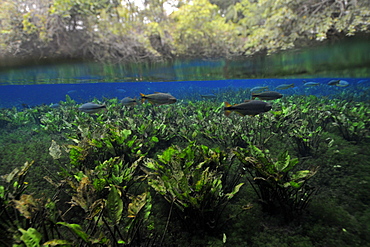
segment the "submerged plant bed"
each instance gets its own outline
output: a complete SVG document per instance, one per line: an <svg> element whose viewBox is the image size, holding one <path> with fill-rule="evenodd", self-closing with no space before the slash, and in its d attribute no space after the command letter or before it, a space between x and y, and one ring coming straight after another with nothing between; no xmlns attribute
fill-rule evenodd
<svg viewBox="0 0 370 247"><path fill-rule="evenodd" d="M117 99L105 99L107 111L91 115L78 111L78 105L68 97L58 108L42 106L21 110L0 109L0 118L3 128L0 133L1 150L0 155L0 223L1 245L38 246L231 246L364 246L369 242L370 194L369 107L369 103L304 96L288 96L274 101L272 111L254 117L223 114L223 103L216 101L182 101L174 105L154 106L146 103L131 107L122 106ZM228 97L243 98L244 91L227 92Z"/></svg>

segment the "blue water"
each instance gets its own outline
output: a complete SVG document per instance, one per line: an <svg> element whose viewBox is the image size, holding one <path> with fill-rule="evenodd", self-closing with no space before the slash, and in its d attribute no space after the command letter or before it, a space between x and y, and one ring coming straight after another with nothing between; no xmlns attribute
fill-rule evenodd
<svg viewBox="0 0 370 247"><path fill-rule="evenodd" d="M88 102L96 99L103 102L105 98L116 98L120 99L127 96L140 98L140 93L146 94L156 92L168 92L180 100L194 100L201 99L200 95L212 93L216 94L221 94L224 89L233 90L246 89L250 89L256 86L269 86L269 90L275 90L276 86L285 83L289 84L294 83L296 87L285 90L276 90L285 95L309 95L333 97L348 92L360 94L362 100L367 101L370 97L367 91L370 85L370 78L319 78L303 79L299 78L295 79L277 79L272 79L219 80L199 81L185 81L163 82L135 82L109 83L110 82L101 83L52 84L30 85L5 85L0 87L0 108L7 108L15 107L20 108L25 105L30 107L44 104L48 105L66 100L66 94L78 103ZM344 88L333 86L328 86L327 82L333 79L341 79L349 82L349 86ZM321 85L307 88L303 86L303 80L318 82ZM251 97L246 95L246 99ZM232 101L232 99L222 99L227 100Z"/></svg>

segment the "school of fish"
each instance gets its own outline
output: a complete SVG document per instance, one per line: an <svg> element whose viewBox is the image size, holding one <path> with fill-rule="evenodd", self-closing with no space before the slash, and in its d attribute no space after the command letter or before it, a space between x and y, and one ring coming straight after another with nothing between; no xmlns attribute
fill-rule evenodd
<svg viewBox="0 0 370 247"><path fill-rule="evenodd" d="M247 116L245 115L253 116L272 110L272 105L264 100L274 100L283 97L283 95L276 91L264 91L270 88L267 86L258 86L251 89L252 100L246 100L241 103L232 105L227 102L224 102L224 114L228 117L232 111L242 116ZM176 103L177 99L169 93L154 92L153 94L146 94L140 93L142 104L146 101L154 105L164 105ZM106 104L98 104L89 102L80 106L77 110L90 114L94 114L106 109ZM349 82L342 80L331 80L326 84L330 86L345 87L349 86ZM126 97L121 100L122 105L129 107L137 105L136 98ZM285 90L296 86L293 84L282 84L277 86L275 90ZM313 87L321 85L317 82L309 82L303 81L305 87ZM215 94L205 94L200 96L202 99L213 99L217 97ZM257 98L260 100L255 100Z"/></svg>

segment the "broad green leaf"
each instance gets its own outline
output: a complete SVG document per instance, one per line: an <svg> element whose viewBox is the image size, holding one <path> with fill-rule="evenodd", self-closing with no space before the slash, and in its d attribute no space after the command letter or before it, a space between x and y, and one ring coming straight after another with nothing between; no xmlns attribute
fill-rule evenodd
<svg viewBox="0 0 370 247"><path fill-rule="evenodd" d="M151 139L152 141L157 143L158 141L159 143L159 139L155 136L154 135Z"/></svg>
<svg viewBox="0 0 370 247"><path fill-rule="evenodd" d="M304 183L299 183L292 181L289 182L291 186L297 189L299 189L302 185Z"/></svg>
<svg viewBox="0 0 370 247"><path fill-rule="evenodd" d="M42 238L42 235L34 228L29 228L26 230L25 230L21 228L19 230L22 234L23 235L19 238L26 244L27 247L38 247L40 246L40 242Z"/></svg>
<svg viewBox="0 0 370 247"><path fill-rule="evenodd" d="M83 231L81 226L77 224L71 224L64 222L60 222L56 223L67 227L71 230L84 241L84 242L89 243L89 235L84 231Z"/></svg>
<svg viewBox="0 0 370 247"><path fill-rule="evenodd" d="M289 166L290 162L290 156L286 150L284 153L280 155L278 160L279 161L275 162L275 167L278 172L280 172L287 168Z"/></svg>
<svg viewBox="0 0 370 247"><path fill-rule="evenodd" d="M166 164L169 163L174 154L180 153L178 152L179 151L173 148L174 147L169 147L169 148L165 150L162 154L163 155L158 155L159 160L164 163Z"/></svg>
<svg viewBox="0 0 370 247"><path fill-rule="evenodd" d="M108 193L107 205L106 209L107 209L109 219L111 220L114 225L117 225L119 222L122 216L123 208L123 202L121 198L117 188L115 186L111 186L111 190L109 194Z"/></svg>
<svg viewBox="0 0 370 247"><path fill-rule="evenodd" d="M302 171L298 171L291 176L292 180L297 180L302 179L306 177L310 174L310 170L300 170Z"/></svg>

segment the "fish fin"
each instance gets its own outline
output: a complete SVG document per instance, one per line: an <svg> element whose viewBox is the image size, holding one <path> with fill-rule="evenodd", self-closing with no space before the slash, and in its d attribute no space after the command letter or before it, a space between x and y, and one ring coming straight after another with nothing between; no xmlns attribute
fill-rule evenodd
<svg viewBox="0 0 370 247"><path fill-rule="evenodd" d="M141 99L141 103L144 103L145 101L145 94L141 93L140 94L142 98Z"/></svg>
<svg viewBox="0 0 370 247"><path fill-rule="evenodd" d="M226 107L230 107L232 105L230 103L226 102L224 102L225 106Z"/></svg>
<svg viewBox="0 0 370 247"><path fill-rule="evenodd" d="M292 82L291 87L295 87L294 82L293 84Z"/></svg>
<svg viewBox="0 0 370 247"><path fill-rule="evenodd" d="M231 113L232 111L227 110L226 109L224 113L227 118Z"/></svg>
<svg viewBox="0 0 370 247"><path fill-rule="evenodd" d="M153 105L159 105L161 104L156 104L156 103L150 100L148 100L149 103Z"/></svg>
<svg viewBox="0 0 370 247"><path fill-rule="evenodd" d="M160 94L162 92L154 92L154 94Z"/></svg>
<svg viewBox="0 0 370 247"><path fill-rule="evenodd" d="M236 113L243 117L247 114L240 113L242 112L235 111Z"/></svg>

